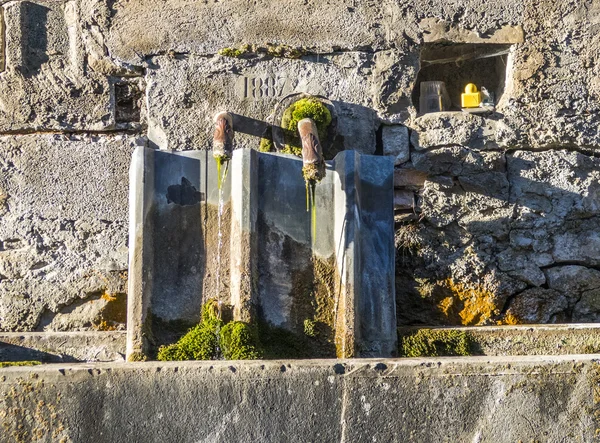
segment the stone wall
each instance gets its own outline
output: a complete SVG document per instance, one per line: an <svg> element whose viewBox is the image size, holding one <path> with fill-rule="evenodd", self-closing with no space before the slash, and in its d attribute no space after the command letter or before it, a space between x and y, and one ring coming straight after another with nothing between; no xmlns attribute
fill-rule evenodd
<svg viewBox="0 0 600 443"><path fill-rule="evenodd" d="M600 261L598 167L600 88L600 5L597 1L471 0L396 1L334 0L329 2L247 1L78 0L24 1L1 2L0 128L0 329L17 331L122 328L122 317L110 305L124 293L127 264L127 169L132 149L140 145L176 150L209 148L214 112L226 109L234 113L238 147L257 147L273 121L277 103L289 93L304 92L326 96L337 107L339 147L396 156L397 279L398 319L403 324L458 324L592 322L600 317ZM417 115L413 94L421 64L452 60L461 79L464 50L475 50L496 56L498 104L495 114L483 116L452 113ZM220 56L224 49L244 46L241 57Z"/></svg>

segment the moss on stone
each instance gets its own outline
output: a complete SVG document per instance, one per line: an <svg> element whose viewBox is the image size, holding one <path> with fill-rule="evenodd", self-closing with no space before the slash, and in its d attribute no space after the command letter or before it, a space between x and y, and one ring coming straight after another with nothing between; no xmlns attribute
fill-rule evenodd
<svg viewBox="0 0 600 443"><path fill-rule="evenodd" d="M130 354L128 358L127 359L128 362L138 362L147 361L148 359L148 357L141 352L135 352L131 354Z"/></svg>
<svg viewBox="0 0 600 443"><path fill-rule="evenodd" d="M222 319L222 310L216 300L210 299L202 306L201 317L201 322L192 328L182 337L176 343L160 347L156 358L161 361L200 360L209 360L221 358L241 360L246 359L258 359L263 355L259 344L258 333L255 327L247 323L236 321L232 321L225 324Z"/></svg>
<svg viewBox="0 0 600 443"><path fill-rule="evenodd" d="M13 361L11 362L0 362L0 368L3 368L15 366L34 366L43 364L39 361Z"/></svg>
<svg viewBox="0 0 600 443"><path fill-rule="evenodd" d="M223 48L218 51L218 55L229 57L238 58L246 54L253 52L252 46L247 44L239 47L240 48L230 47Z"/></svg>
<svg viewBox="0 0 600 443"><path fill-rule="evenodd" d="M262 138L260 140L260 144L258 150L261 152L273 152L275 151L274 144L272 136L272 129L273 128L269 127L264 131Z"/></svg>
<svg viewBox="0 0 600 443"><path fill-rule="evenodd" d="M252 54L265 54L271 57L294 59L298 59L307 54L306 50L302 48L292 47L288 45L279 45L268 43L264 46L252 45L248 44L244 44L238 47L229 47L223 48L218 51L219 55L228 57L239 58Z"/></svg>
<svg viewBox="0 0 600 443"><path fill-rule="evenodd" d="M261 346L260 348L257 328L245 322L237 321L232 321L225 325L220 332L220 341L223 358L230 360L241 360L258 359L262 357Z"/></svg>
<svg viewBox="0 0 600 443"><path fill-rule="evenodd" d="M260 342L263 344L263 354L265 359L295 359L310 358L311 356L309 351L310 345L308 337L294 333L283 328L271 325L265 322L261 322L258 329Z"/></svg>
<svg viewBox="0 0 600 443"><path fill-rule="evenodd" d="M332 121L331 111L318 99L313 97L301 99L291 104L284 112L282 119L282 127L294 134L298 133L297 126L299 121L306 118L312 119L316 123L319 138L322 143L325 139L327 134L327 130ZM302 155L302 151L301 142L299 136L291 140L287 140L282 152L300 156Z"/></svg>
<svg viewBox="0 0 600 443"><path fill-rule="evenodd" d="M472 355L472 342L471 338L466 332L457 330L420 329L416 332L399 338L399 355L406 357L426 357L449 356L465 356Z"/></svg>

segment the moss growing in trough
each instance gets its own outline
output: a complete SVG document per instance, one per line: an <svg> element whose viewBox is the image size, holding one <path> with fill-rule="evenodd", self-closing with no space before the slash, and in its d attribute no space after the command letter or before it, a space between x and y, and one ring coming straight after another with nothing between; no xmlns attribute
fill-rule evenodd
<svg viewBox="0 0 600 443"><path fill-rule="evenodd" d="M239 360L258 359L262 357L262 353L258 345L258 333L257 328L247 323L239 321L232 321L223 327L220 332L221 345L222 349L222 354L225 359L232 360Z"/></svg>
<svg viewBox="0 0 600 443"><path fill-rule="evenodd" d="M236 321L232 321L226 324L224 323L216 300L208 300L202 308L201 322L189 330L180 340L173 344L160 347L157 356L158 360L165 361L194 360L209 360L221 358L240 360L261 358L262 352L258 338L258 333L254 327L247 323Z"/></svg>
<svg viewBox="0 0 600 443"><path fill-rule="evenodd" d="M471 338L466 332L457 330L420 329L414 333L400 337L399 344L400 344L399 355L406 357L428 357L451 356L465 356L472 355L472 349Z"/></svg>

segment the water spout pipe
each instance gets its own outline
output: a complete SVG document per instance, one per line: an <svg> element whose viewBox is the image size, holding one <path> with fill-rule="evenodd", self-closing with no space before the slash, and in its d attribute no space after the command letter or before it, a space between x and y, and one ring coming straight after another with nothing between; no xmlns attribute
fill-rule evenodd
<svg viewBox="0 0 600 443"><path fill-rule="evenodd" d="M303 174L306 180L319 181L325 176L325 164L322 151L322 147L320 142L316 125L314 121L308 117L299 121L297 125L302 144Z"/></svg>
<svg viewBox="0 0 600 443"><path fill-rule="evenodd" d="M215 130L213 138L213 155L215 158L230 159L232 154L233 148L234 131L233 128L233 116L228 112L219 112L214 116Z"/></svg>

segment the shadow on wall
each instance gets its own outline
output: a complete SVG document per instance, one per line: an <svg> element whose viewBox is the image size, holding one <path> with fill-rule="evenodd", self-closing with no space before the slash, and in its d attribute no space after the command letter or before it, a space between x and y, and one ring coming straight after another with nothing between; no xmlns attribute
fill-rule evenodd
<svg viewBox="0 0 600 443"><path fill-rule="evenodd" d="M419 219L403 223L396 229L396 286L398 323L404 325L473 325L543 323L600 322L600 186L598 180L599 159L578 152L564 151L526 152L475 151L462 147L446 147L413 154L413 167L429 174L418 200Z"/></svg>
<svg viewBox="0 0 600 443"><path fill-rule="evenodd" d="M48 34L47 25L50 8L31 2L26 1L21 3L21 12L20 23L22 32L21 43L21 55L22 63L19 70L25 78L33 77L39 73L43 64L49 61L48 50Z"/></svg>

